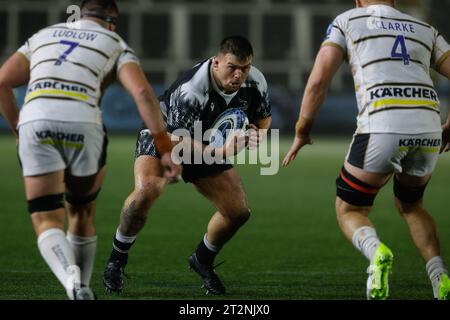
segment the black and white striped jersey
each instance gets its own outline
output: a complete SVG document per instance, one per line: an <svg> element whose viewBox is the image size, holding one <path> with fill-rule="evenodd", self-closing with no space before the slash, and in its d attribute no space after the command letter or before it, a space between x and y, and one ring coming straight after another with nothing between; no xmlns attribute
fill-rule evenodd
<svg viewBox="0 0 450 320"><path fill-rule="evenodd" d="M25 98L25 104L21 111L19 124L35 120L46 119L81 122L102 123L101 112L98 106L102 97L106 81L118 71L122 65L130 62L139 63L138 59L131 48L117 34L106 29L96 22L88 20L82 20L73 24L61 23L44 28L32 36L18 51L24 55L30 62L30 78Z"/></svg>
<svg viewBox="0 0 450 320"><path fill-rule="evenodd" d="M271 108L266 79L261 72L255 67L251 67L247 80L243 83L241 87L234 95L226 96L218 89L212 76L212 57L198 64L175 81L160 97L162 111L166 119L168 131L172 132L177 129L188 129L193 134L195 127L201 123L203 132L209 128L220 114L227 109L234 108L240 108L245 111L249 119L250 123L260 119L266 118L271 116Z"/></svg>
<svg viewBox="0 0 450 320"><path fill-rule="evenodd" d="M357 133L416 133L437 132L441 131L440 114L440 102L430 75L430 67L438 69L440 65L450 54L450 46L443 37L435 28L421 21L403 13L387 5L373 5L366 8L352 9L338 16L329 27L326 38L323 45L332 45L343 49L350 64L355 84L355 89L359 112Z"/></svg>

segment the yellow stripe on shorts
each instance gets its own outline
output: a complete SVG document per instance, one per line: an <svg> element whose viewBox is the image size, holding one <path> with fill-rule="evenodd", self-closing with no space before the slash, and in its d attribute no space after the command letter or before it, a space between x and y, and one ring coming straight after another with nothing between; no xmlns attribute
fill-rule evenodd
<svg viewBox="0 0 450 320"><path fill-rule="evenodd" d="M50 139L44 139L46 140L41 140L40 143L46 145L61 145L65 147L77 149L79 149L83 148L83 144L79 143L70 142L66 141L56 141L56 142Z"/></svg>
<svg viewBox="0 0 450 320"><path fill-rule="evenodd" d="M42 89L44 90L39 90L28 94L25 99L25 103L26 102L38 96L43 95L61 95L70 97L78 99L85 101L87 101L89 98L86 94L71 92L60 90L47 89L49 90Z"/></svg>
<svg viewBox="0 0 450 320"><path fill-rule="evenodd" d="M439 147L400 147L399 150L401 152L409 152L418 149L423 153L437 153L441 150L440 149Z"/></svg>

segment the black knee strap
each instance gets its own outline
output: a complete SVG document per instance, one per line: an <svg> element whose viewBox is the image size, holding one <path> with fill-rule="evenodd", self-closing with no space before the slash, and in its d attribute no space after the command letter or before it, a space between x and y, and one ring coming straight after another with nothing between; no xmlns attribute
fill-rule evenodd
<svg viewBox="0 0 450 320"><path fill-rule="evenodd" d="M79 196L68 193L65 194L66 201L71 204L71 205L76 206L84 205L96 200L100 192L100 188L98 191L92 194L85 196Z"/></svg>
<svg viewBox="0 0 450 320"><path fill-rule="evenodd" d="M51 195L41 197L34 199L28 201L28 210L30 214L35 213L33 212L50 211L62 208L64 208L63 193L59 194Z"/></svg>
<svg viewBox="0 0 450 320"><path fill-rule="evenodd" d="M338 178L336 180L337 196L346 202L353 205L358 206L372 206L375 198L379 190L379 188L374 187L363 182L358 179L352 175L343 167Z"/></svg>
<svg viewBox="0 0 450 320"><path fill-rule="evenodd" d="M424 185L419 187L408 187L400 184L399 180L395 176L394 179L394 191L395 197L399 199L401 202L408 203L414 203L418 201L423 198L423 197L427 184Z"/></svg>

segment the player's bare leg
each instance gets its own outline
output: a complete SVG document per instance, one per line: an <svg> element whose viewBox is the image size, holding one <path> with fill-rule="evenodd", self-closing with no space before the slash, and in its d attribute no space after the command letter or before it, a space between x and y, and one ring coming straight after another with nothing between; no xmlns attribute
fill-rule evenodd
<svg viewBox="0 0 450 320"><path fill-rule="evenodd" d="M134 167L135 185L134 190L125 201L120 217L120 223L117 229L113 242L113 248L105 270L103 279L107 292L121 292L123 289L123 279L124 269L128 260L128 252L135 241L138 233L144 226L146 222L150 207L163 191L168 181L162 177L163 170L160 159L149 156L141 156L136 159Z"/></svg>
<svg viewBox="0 0 450 320"><path fill-rule="evenodd" d="M440 245L434 220L427 210L423 207L423 200L421 196L418 201L402 201L396 197L396 205L400 214L404 219L408 226L411 236L416 247L426 263L426 267L433 289L434 298L439 299L450 299L450 281L448 278L448 269L440 254ZM398 183L404 188L413 192L422 189L423 193L424 188L430 179L431 175L423 177L416 177L403 174L397 174Z"/></svg>
<svg viewBox="0 0 450 320"><path fill-rule="evenodd" d="M367 230L376 229L368 217L370 212L371 212L372 206L362 206L350 204L338 197L336 199L336 210L338 223L344 235L348 241L353 242L355 234L355 232L363 228ZM387 182L391 175L392 174L384 174L370 173L360 169L346 162L345 163L344 167L352 176L365 183L374 187L379 188ZM370 254L368 257L368 252L364 253L370 261L373 258Z"/></svg>
<svg viewBox="0 0 450 320"><path fill-rule="evenodd" d="M66 174L65 183L66 181L66 201L65 205L68 213L68 226L67 239L71 245L74 251L76 263L81 269L81 285L89 287L93 269L95 257L97 241L97 237L94 223L96 203L96 199L102 185L106 171L103 167L97 174L86 177L77 177Z"/></svg>
<svg viewBox="0 0 450 320"><path fill-rule="evenodd" d="M369 275L367 283L367 299L385 299L388 295L388 275L392 267L393 254L379 239L374 226L368 217L373 205L354 205L345 201L338 196L336 199L336 212L339 225L345 236L355 247L365 255L370 262L368 271ZM346 177L341 173L341 181L339 187L348 190L343 193L350 197L368 198L372 197L372 203L378 189L382 187L388 180L391 174L386 174L370 173L353 166L346 162L344 166L348 176Z"/></svg>
<svg viewBox="0 0 450 320"><path fill-rule="evenodd" d="M230 169L215 176L197 179L193 182L198 191L214 204L218 210L211 219L208 225L207 232L199 244L195 253L189 259L189 264L202 278L204 285L210 294L221 294L225 293L225 288L215 273L213 267L214 259L223 245L225 245L239 229L250 217L247 199L241 180L235 169Z"/></svg>
<svg viewBox="0 0 450 320"><path fill-rule="evenodd" d="M69 298L89 298L77 295L84 295L81 289L80 269L76 264L73 251L65 236L64 229L65 215L66 213L63 202L64 182L64 171L57 171L57 172L36 176L24 177L26 195L28 202L32 223L37 236L38 247L42 256L52 271L64 287Z"/></svg>
<svg viewBox="0 0 450 320"><path fill-rule="evenodd" d="M154 202L162 193L167 182L165 178L162 177L163 169L159 159L149 156L141 156L136 159L134 168L135 184L134 191L127 198L121 211L120 222L118 229L122 235L130 237L136 236L145 224L150 208Z"/></svg>

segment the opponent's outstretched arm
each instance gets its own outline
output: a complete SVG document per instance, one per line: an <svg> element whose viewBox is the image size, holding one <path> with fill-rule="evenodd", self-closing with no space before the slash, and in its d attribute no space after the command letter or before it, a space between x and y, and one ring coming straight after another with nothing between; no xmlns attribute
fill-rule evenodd
<svg viewBox="0 0 450 320"><path fill-rule="evenodd" d="M310 133L315 117L326 96L327 91L334 76L344 60L344 53L342 49L334 46L325 45L320 50L318 54L307 84L305 90L299 113L299 118L296 124L295 131L295 137L291 147L283 161L283 166L287 166L296 156L298 152L304 145L313 143Z"/></svg>
<svg viewBox="0 0 450 320"><path fill-rule="evenodd" d="M154 140L156 148L161 156L162 163L165 169L165 177L171 182L176 181L181 174L181 166L174 164L171 158L171 153L173 146L172 142L166 130L166 126L161 113L159 101L156 96L142 69L138 64L132 63L127 63L118 70L118 79L133 98L136 103L139 112L146 126L150 130Z"/></svg>
<svg viewBox="0 0 450 320"><path fill-rule="evenodd" d="M27 84L29 77L29 60L19 53L15 53L8 59L0 69L0 112L4 117L15 136L18 137L17 126L19 116L19 112L13 92L12 88Z"/></svg>

